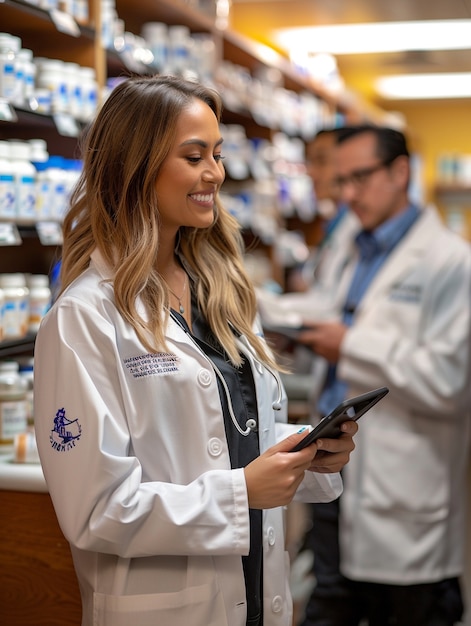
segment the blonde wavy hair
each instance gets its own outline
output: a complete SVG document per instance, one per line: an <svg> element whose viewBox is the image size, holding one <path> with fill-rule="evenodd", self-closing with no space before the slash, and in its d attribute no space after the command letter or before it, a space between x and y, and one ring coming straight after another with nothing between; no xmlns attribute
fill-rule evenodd
<svg viewBox="0 0 471 626"><path fill-rule="evenodd" d="M123 318L133 326L139 338L150 352L166 348L165 331L170 309L168 288L156 269L156 259L160 241L159 212L155 184L159 171L175 140L177 122L182 111L196 98L206 103L220 122L222 107L220 97L215 91L197 83L170 76L128 78L113 89L84 138L83 147L83 171L71 198L71 207L64 221L64 238L61 275L62 291L88 267L92 250L98 248L114 271L113 285L116 305ZM252 331L257 309L255 292L243 265L243 242L238 223L216 200L214 223L207 229L181 227L179 234L178 251L191 278L199 307L235 367L243 362L236 345L234 331L246 336L260 360L269 366L278 368L266 344ZM143 319L137 312L138 297L145 304L148 319Z"/></svg>

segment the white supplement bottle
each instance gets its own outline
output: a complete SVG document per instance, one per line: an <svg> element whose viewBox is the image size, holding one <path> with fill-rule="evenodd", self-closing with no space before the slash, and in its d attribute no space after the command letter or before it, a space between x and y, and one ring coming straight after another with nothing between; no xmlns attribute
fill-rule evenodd
<svg viewBox="0 0 471 626"><path fill-rule="evenodd" d="M51 302L51 291L49 285L49 279L47 275L37 274L31 274L27 276L27 284L29 291L29 318L28 331L34 333L38 331L41 321L49 309Z"/></svg>
<svg viewBox="0 0 471 626"><path fill-rule="evenodd" d="M3 322L3 338L6 340L18 339L24 337L27 333L29 321L29 306L28 297L29 295L24 274L18 273L0 274L0 289L2 289L4 297Z"/></svg>
<svg viewBox="0 0 471 626"><path fill-rule="evenodd" d="M15 185L13 169L10 157L10 147L8 142L4 141L0 141L0 218L13 219L16 215L15 189Z"/></svg>
<svg viewBox="0 0 471 626"><path fill-rule="evenodd" d="M0 98L11 102L14 100L16 89L16 56L21 47L21 39L8 33L1 32L0 35Z"/></svg>
<svg viewBox="0 0 471 626"><path fill-rule="evenodd" d="M16 217L21 220L32 221L36 219L35 203L36 181L36 170L30 160L30 146L28 142L17 140L10 140L10 157L13 170L15 185L16 207Z"/></svg>
<svg viewBox="0 0 471 626"><path fill-rule="evenodd" d="M13 361L0 361L0 453L11 453L14 449L14 442L15 436L27 430L27 402L26 398L27 388L27 382L19 374L19 367L17 362Z"/></svg>

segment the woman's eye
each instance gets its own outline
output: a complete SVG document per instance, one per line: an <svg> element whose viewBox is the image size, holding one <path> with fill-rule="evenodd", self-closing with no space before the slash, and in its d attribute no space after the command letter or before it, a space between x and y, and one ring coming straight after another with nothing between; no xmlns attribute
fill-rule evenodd
<svg viewBox="0 0 471 626"><path fill-rule="evenodd" d="M202 161L204 157L200 156L187 156L186 158L188 162L192 164L196 164ZM219 162L225 158L220 154L215 154L214 156L213 154L213 159L217 162Z"/></svg>

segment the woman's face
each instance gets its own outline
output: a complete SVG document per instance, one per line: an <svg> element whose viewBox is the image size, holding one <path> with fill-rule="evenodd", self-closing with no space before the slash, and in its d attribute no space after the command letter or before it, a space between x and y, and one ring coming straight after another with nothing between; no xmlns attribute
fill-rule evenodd
<svg viewBox="0 0 471 626"><path fill-rule="evenodd" d="M182 112L177 123L175 143L162 165L156 181L156 188L162 229L175 234L181 226L200 228L207 228L213 223L215 197L225 178L225 173L221 158L222 139L217 119L208 105L199 99L194 99Z"/></svg>

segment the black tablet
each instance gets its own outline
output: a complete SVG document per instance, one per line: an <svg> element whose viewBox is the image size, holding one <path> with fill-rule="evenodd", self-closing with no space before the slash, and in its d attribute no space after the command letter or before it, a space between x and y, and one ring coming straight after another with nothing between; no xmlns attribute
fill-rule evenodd
<svg viewBox="0 0 471 626"><path fill-rule="evenodd" d="M343 422L350 420L357 420L370 409L390 391L387 387L382 387L346 400L341 403L329 414L322 419L316 427L291 450L293 452L298 451L311 444L319 438L338 438L342 433L340 427Z"/></svg>

